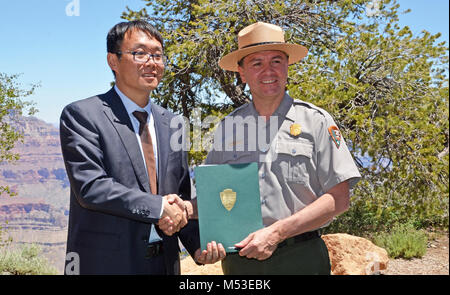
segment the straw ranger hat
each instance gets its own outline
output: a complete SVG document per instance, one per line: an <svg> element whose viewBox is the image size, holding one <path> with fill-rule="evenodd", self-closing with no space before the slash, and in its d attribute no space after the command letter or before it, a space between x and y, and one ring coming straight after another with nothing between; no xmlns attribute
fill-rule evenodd
<svg viewBox="0 0 450 295"><path fill-rule="evenodd" d="M256 52L268 50L276 50L285 52L289 57L288 63L290 65L299 61L305 57L308 51L306 47L299 45L285 43L283 30L278 26L262 22L258 22L248 26L241 30L238 35L238 50L232 52L226 55L219 61L219 65L222 69L237 72L238 70L238 63L241 59L250 54Z"/></svg>

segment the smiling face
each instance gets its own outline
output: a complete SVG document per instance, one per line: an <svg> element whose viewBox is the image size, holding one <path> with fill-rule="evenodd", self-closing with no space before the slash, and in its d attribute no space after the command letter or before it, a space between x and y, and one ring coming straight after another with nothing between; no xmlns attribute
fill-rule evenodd
<svg viewBox="0 0 450 295"><path fill-rule="evenodd" d="M108 53L108 63L116 75L116 85L125 95L141 106L145 106L148 102L148 98L151 91L157 87L164 73L164 65L154 63L152 59L145 63L139 63L134 60L133 55L127 52L142 51L153 54L163 54L162 44L151 35L141 30L134 29L125 34L120 50L123 53L119 55L112 53Z"/></svg>
<svg viewBox="0 0 450 295"><path fill-rule="evenodd" d="M278 51L261 51L249 55L244 58L242 63L238 68L242 81L249 85L252 96L254 102L263 101L267 102L272 101L279 104L284 96L288 73L288 57L284 52Z"/></svg>

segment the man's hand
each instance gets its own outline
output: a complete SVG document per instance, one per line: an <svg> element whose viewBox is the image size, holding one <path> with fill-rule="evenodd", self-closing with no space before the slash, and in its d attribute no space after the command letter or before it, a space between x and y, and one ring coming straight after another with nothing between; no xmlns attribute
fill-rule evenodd
<svg viewBox="0 0 450 295"><path fill-rule="evenodd" d="M196 251L194 255L194 259L199 263L204 264L212 264L225 258L226 254L226 252L222 244L218 244L214 241L213 241L207 244L207 250L200 251L202 250L200 248Z"/></svg>
<svg viewBox="0 0 450 295"><path fill-rule="evenodd" d="M158 223L159 228L167 235L170 236L179 231L183 227L187 224L187 215L186 206L183 200L178 196L174 194L170 194L163 197L163 213Z"/></svg>
<svg viewBox="0 0 450 295"><path fill-rule="evenodd" d="M259 260L264 260L270 257L276 249L277 245L280 241L279 235L274 229L269 226L252 233L243 240L234 246L238 248L242 248L239 252L239 256L245 256L248 258L253 258Z"/></svg>
<svg viewBox="0 0 450 295"><path fill-rule="evenodd" d="M190 200L184 201L186 206L187 216L188 214L188 219L198 219L197 201L197 199L195 198Z"/></svg>

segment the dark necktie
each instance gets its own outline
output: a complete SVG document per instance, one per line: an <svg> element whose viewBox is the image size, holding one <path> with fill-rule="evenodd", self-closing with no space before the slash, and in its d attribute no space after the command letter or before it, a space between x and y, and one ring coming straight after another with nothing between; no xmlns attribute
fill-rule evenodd
<svg viewBox="0 0 450 295"><path fill-rule="evenodd" d="M133 114L138 120L140 124L139 127L139 133L142 145L145 160L147 168L150 186L151 194L157 194L157 187L156 166L156 162L153 148L152 139L148 127L147 121L148 113L146 112L134 111Z"/></svg>

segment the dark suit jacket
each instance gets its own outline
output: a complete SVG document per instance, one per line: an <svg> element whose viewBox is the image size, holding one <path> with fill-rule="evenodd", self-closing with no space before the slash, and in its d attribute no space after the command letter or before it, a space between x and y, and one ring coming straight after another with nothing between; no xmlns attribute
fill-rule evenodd
<svg viewBox="0 0 450 295"><path fill-rule="evenodd" d="M190 199L190 181L187 160L187 153L180 150L172 150L170 143L172 135L181 141L183 127L181 118L152 103L152 113L154 117L158 148L158 195L151 195L142 155L130 119L122 102L113 88L107 93L75 102L65 107L62 113L60 123L60 132L62 152L71 187L67 253L75 252L79 255L80 267L80 274L147 274L151 273L176 274L180 272L178 237L191 255L200 247L197 222L191 221L177 234L170 237L158 231L163 239L164 258L163 263L156 263L156 259L145 259L146 251L151 223L158 223L162 202L162 196L172 193L181 195L183 199ZM171 123L172 119L177 120L180 124Z"/></svg>

